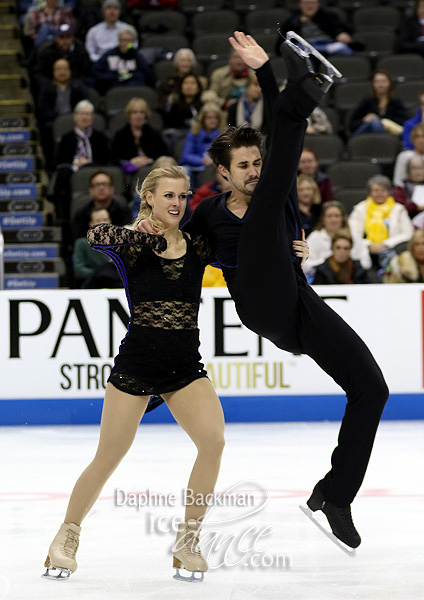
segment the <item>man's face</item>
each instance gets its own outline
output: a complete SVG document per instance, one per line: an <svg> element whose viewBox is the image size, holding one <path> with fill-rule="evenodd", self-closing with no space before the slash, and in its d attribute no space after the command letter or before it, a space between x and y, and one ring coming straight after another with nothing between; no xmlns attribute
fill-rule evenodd
<svg viewBox="0 0 424 600"><path fill-rule="evenodd" d="M110 25L114 25L118 20L120 15L120 9L114 6L109 6L105 8L104 9L104 19L106 23Z"/></svg>
<svg viewBox="0 0 424 600"><path fill-rule="evenodd" d="M55 40L58 46L62 52L68 52L73 44L74 38L73 36L67 34L64 34L57 36Z"/></svg>
<svg viewBox="0 0 424 600"><path fill-rule="evenodd" d="M251 196L258 182L262 166L262 158L258 146L249 146L231 150L231 161L229 170L225 169L221 164L219 167L220 173L228 179L232 189L242 193L247 196Z"/></svg>
<svg viewBox="0 0 424 600"><path fill-rule="evenodd" d="M308 17L312 17L317 11L319 8L319 0L300 0L299 6L301 11L304 15Z"/></svg>
<svg viewBox="0 0 424 600"><path fill-rule="evenodd" d="M95 176L92 180L90 186L90 194L93 199L102 202L104 202L113 197L114 188L107 174L102 173Z"/></svg>
<svg viewBox="0 0 424 600"><path fill-rule="evenodd" d="M71 73L69 64L67 60L59 59L54 63L53 68L53 75L56 82L63 84L68 82L71 77Z"/></svg>

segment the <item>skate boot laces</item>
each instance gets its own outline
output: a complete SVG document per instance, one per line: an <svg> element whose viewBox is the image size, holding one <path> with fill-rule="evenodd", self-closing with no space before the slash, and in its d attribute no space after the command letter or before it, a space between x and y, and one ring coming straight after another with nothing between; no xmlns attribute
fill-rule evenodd
<svg viewBox="0 0 424 600"><path fill-rule="evenodd" d="M326 68L327 72L325 73L320 72L319 75L332 83L335 77L340 78L342 77L342 73L328 60L308 42L294 31L290 31L284 36L279 27L278 33L295 52L300 56L307 59L312 55L320 61L322 65ZM295 40L297 44L292 42L291 40ZM301 46L297 45L301 43Z"/></svg>
<svg viewBox="0 0 424 600"><path fill-rule="evenodd" d="M63 553L70 558L74 559L79 545L79 536L72 531L71 529L67 529L66 533L67 535L63 547Z"/></svg>

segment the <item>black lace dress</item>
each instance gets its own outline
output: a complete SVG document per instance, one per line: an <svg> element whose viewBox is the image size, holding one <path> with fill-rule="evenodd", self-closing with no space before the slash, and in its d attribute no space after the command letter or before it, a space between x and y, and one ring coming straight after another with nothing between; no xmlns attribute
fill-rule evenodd
<svg viewBox="0 0 424 600"><path fill-rule="evenodd" d="M208 376L200 361L199 346L198 313L204 267L212 260L209 248L200 236L185 237L187 248L186 255L176 259L169 259L157 256L154 251L165 251L167 241L161 236L145 234L122 227L102 223L88 230L87 239L92 247L110 257L117 267L125 288L130 312L130 320L127 333L121 344L108 380L119 390L134 395L155 395L180 389L196 379ZM149 411L161 403L159 397L149 404Z"/></svg>

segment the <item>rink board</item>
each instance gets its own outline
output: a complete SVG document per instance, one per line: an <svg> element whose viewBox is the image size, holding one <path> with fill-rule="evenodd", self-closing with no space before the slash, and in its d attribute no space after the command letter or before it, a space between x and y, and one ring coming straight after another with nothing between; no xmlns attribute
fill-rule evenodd
<svg viewBox="0 0 424 600"><path fill-rule="evenodd" d="M0 292L0 425L35 424L78 424L99 423L104 387L120 343L125 336L128 311L124 290L17 290ZM345 398L340 388L309 358L284 352L251 332L241 325L226 288L204 288L199 317L203 361L220 398L228 421L292 421L339 420L344 413ZM424 419L424 376L423 331L424 284L405 285L315 286L317 293L356 330L369 346L381 367L392 393L383 415L388 419ZM173 422L165 405L145 416L146 422Z"/></svg>

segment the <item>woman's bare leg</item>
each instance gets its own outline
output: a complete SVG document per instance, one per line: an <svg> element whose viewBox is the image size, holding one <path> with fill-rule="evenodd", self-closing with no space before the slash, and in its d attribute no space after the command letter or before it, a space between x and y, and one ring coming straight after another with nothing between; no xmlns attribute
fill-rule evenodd
<svg viewBox="0 0 424 600"><path fill-rule="evenodd" d="M108 382L106 389L101 421L100 438L96 454L93 460L80 476L76 483L71 496L64 522L79 525L88 513L98 497L104 485L128 451L132 444L141 419L144 414L149 400L149 396L134 396L120 391Z"/></svg>
<svg viewBox="0 0 424 600"><path fill-rule="evenodd" d="M187 488L192 491L193 497L204 499L213 492L219 471L222 453L224 446L224 416L220 401L209 379L201 377L180 390L163 395L170 410L176 420L193 441L198 449L198 454L190 476ZM196 502L186 506L185 520L203 518L207 508L207 503L203 500L198 506Z"/></svg>

